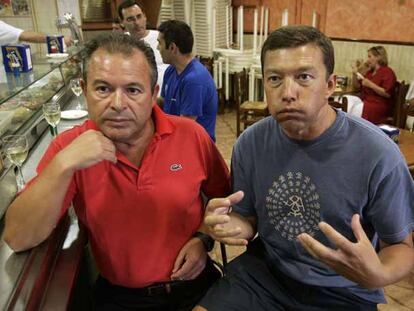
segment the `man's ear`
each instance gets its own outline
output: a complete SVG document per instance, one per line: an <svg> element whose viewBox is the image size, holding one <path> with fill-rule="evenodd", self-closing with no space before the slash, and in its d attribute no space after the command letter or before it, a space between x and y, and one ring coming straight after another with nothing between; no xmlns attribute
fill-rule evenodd
<svg viewBox="0 0 414 311"><path fill-rule="evenodd" d="M328 98L334 93L336 85L336 76L335 74L331 74L328 78L327 83L326 94L326 98Z"/></svg>
<svg viewBox="0 0 414 311"><path fill-rule="evenodd" d="M178 49L177 45L173 42L171 42L168 48L170 51L170 52L174 52L178 50Z"/></svg>

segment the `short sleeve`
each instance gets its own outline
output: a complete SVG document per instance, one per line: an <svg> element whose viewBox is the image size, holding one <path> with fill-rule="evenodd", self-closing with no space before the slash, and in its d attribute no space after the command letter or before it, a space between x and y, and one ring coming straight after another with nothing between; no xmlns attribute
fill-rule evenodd
<svg viewBox="0 0 414 311"><path fill-rule="evenodd" d="M200 126L200 136L202 140L202 147L204 166L206 170L206 174L207 178L203 183L201 188L203 193L209 198L222 197L229 196L231 188L230 183L230 177L228 167L213 141L210 138L204 130Z"/></svg>
<svg viewBox="0 0 414 311"><path fill-rule="evenodd" d="M59 151L60 152L63 148L58 143L59 137L51 143L40 161L37 167L36 172L37 170L37 175L30 181L29 185L35 182L37 178L41 173L53 159ZM71 203L76 192L76 186L74 178L72 178L63 202L62 208L61 215L63 215L69 207Z"/></svg>
<svg viewBox="0 0 414 311"><path fill-rule="evenodd" d="M414 208L413 204L414 192L414 184L404 160L402 158L381 180L375 187L375 191L370 191L371 195L370 203L367 211L367 215L375 229L380 239L387 243L397 243L404 239L408 234L414 230ZM375 175L372 184L376 184Z"/></svg>
<svg viewBox="0 0 414 311"><path fill-rule="evenodd" d="M0 45L14 45L18 43L19 42L19 38L23 30L12 26L2 21L0 21Z"/></svg>

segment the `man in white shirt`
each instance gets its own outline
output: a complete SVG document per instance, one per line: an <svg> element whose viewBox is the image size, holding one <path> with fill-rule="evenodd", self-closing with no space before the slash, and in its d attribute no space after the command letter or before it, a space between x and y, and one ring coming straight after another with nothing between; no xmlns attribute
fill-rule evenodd
<svg viewBox="0 0 414 311"><path fill-rule="evenodd" d="M147 30L147 19L143 9L142 3L138 1L134 0L124 0L118 7L118 14L120 18L122 23L125 27L126 32L135 37L144 40L153 50L155 55L158 73L158 78L157 83L161 88L163 80L164 73L168 66L168 64L164 64L161 56L157 48L158 42L157 40L158 36L158 30Z"/></svg>
<svg viewBox="0 0 414 311"><path fill-rule="evenodd" d="M14 45L20 42L44 43L46 42L47 35L43 33L29 30L24 30L10 25L0 20L0 45ZM64 41L65 39L66 46L70 46L71 42L71 38L66 36L65 35Z"/></svg>

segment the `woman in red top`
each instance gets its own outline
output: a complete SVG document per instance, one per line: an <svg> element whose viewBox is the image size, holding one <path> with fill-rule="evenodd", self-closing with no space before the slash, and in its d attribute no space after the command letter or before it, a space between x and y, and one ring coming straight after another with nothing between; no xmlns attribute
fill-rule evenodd
<svg viewBox="0 0 414 311"><path fill-rule="evenodd" d="M396 80L396 76L393 70L388 65L387 53L383 46L374 46L368 50L368 58L365 64L367 68L364 73L361 67L356 65L353 66L354 82L354 87L359 89L361 86L361 98L364 103L362 118L366 119L375 124L383 122L390 116L392 116L392 112L393 104L391 98L392 92L395 86Z"/></svg>

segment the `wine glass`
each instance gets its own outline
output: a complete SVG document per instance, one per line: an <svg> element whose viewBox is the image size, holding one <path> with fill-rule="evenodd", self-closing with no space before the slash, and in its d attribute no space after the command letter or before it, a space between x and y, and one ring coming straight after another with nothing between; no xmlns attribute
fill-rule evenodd
<svg viewBox="0 0 414 311"><path fill-rule="evenodd" d="M50 102L43 104L43 113L46 120L50 126L51 128L51 132L53 137L56 137L58 133L57 128L58 123L60 122L61 114L60 105L56 102Z"/></svg>
<svg viewBox="0 0 414 311"><path fill-rule="evenodd" d="M75 95L77 98L77 103L76 110L83 110L83 107L80 101L79 97L82 93L81 83L81 79L79 78L75 78L70 80L70 86L72 91Z"/></svg>
<svg viewBox="0 0 414 311"><path fill-rule="evenodd" d="M16 177L17 186L19 191L24 188L25 182L22 172L21 167L27 157L28 153L28 142L26 136L22 135L7 135L2 140L3 146L3 150L5 154L10 161L17 166L18 170L18 174Z"/></svg>

